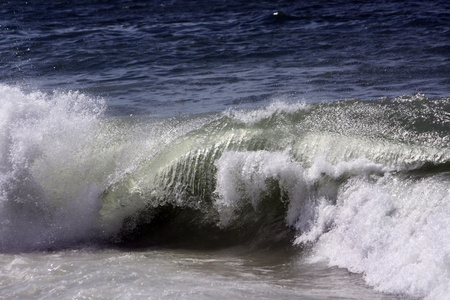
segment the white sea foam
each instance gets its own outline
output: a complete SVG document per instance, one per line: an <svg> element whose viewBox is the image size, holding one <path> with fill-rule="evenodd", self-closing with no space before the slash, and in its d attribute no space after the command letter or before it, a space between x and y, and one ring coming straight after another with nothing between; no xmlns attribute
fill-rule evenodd
<svg viewBox="0 0 450 300"><path fill-rule="evenodd" d="M352 178L339 191L336 204L322 204L318 208L315 224L311 231L298 236L296 243L302 243L318 238L311 261L326 259L332 265L346 268L353 272L363 273L367 283L384 292L405 294L430 299L446 299L450 290L450 196L449 181L436 178L428 178L420 180L399 179L391 175L386 175L376 180L367 180L363 178ZM325 228L332 228L327 233Z"/></svg>
<svg viewBox="0 0 450 300"><path fill-rule="evenodd" d="M6 250L46 247L56 243L67 241L75 241L98 235L100 231L97 223L99 206L98 196L101 191L101 182L94 166L96 162L89 149L88 145L96 142L94 133L98 123L98 117L103 113L104 105L102 99L93 99L77 92L47 94L40 92L26 93L17 88L0 85L0 147L1 151L0 162L0 248Z"/></svg>
<svg viewBox="0 0 450 300"><path fill-rule="evenodd" d="M232 151L224 153L217 163L217 180L216 193L218 197L215 203L221 216L221 221L223 225L229 224L237 212L249 202L256 209L266 193L270 193L270 180L275 181L282 194L286 196L289 206L286 216L286 225L296 228L299 232L311 234L311 230L318 230L311 226L317 214L317 207L327 203L334 203L339 185L339 180L354 176L367 178L375 174L382 174L388 170L382 166L363 159L359 159L334 165L326 161L324 156L319 156L311 167L305 170L300 163L292 159L290 152L287 150L283 152L253 151L238 152Z"/></svg>
<svg viewBox="0 0 450 300"><path fill-rule="evenodd" d="M295 228L299 232L295 244L315 243L310 260L315 262L325 260L331 265L346 268L352 272L363 273L366 282L381 291L434 299L445 299L450 289L450 233L450 192L448 178L436 177L413 179L399 176L380 164L375 164L365 159L359 159L332 164L322 156L318 157L310 168L305 169L299 163L294 161L288 151L280 152L257 151L251 152L232 152L225 153L217 162L217 196L216 204L223 226L235 221L240 209L247 204L251 204L255 210L271 187L270 182L274 180L290 201L286 215L286 225Z"/></svg>
<svg viewBox="0 0 450 300"><path fill-rule="evenodd" d="M308 110L308 106L305 102L289 103L279 99L275 99L270 105L260 109L248 110L239 110L235 109L226 111L225 114L231 118L248 124L252 124L260 121L264 119L272 117L280 113L295 113L301 110Z"/></svg>

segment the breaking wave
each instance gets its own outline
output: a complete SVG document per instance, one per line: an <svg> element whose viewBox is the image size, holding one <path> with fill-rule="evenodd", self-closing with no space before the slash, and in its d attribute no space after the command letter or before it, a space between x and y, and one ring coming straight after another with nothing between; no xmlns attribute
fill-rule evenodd
<svg viewBox="0 0 450 300"><path fill-rule="evenodd" d="M301 251L307 248L310 261L325 260L331 264L364 274L367 283L382 291L438 299L450 294L450 205L449 98L428 98L421 94L367 101L355 100L316 104L290 104L279 102L258 110L231 110L217 114L173 117L164 119L140 117L106 117L104 101L75 92L27 93L18 88L0 85L0 251L7 252L41 250L95 243L124 243L144 245L181 245L185 246L230 245L234 243L269 244L275 242L289 243Z"/></svg>

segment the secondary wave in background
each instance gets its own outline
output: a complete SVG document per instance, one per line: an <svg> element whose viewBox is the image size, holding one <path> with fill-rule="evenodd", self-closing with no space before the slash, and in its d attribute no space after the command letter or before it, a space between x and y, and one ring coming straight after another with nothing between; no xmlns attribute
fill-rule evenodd
<svg viewBox="0 0 450 300"><path fill-rule="evenodd" d="M22 4L15 1L3 2L0 11L0 45L3 83L24 85L50 92L54 89L73 89L108 98L108 113L117 115L142 114L157 116L172 116L183 113L220 111L234 105L263 105L273 96L290 95L294 98L302 96L308 101L314 102L354 98L366 99L422 92L429 96L448 96L449 53L448 36L450 23L448 0L408 1L408 6L402 1L377 2L319 1L191 1L81 1L30 1Z"/></svg>

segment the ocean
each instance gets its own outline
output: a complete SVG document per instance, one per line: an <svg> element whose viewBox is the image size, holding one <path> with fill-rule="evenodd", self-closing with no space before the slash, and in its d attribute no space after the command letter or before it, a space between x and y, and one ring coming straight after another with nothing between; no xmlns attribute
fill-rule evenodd
<svg viewBox="0 0 450 300"><path fill-rule="evenodd" d="M229 1L219 0L81 1L2 1L0 9L0 299L449 299L450 289L450 4L446 1Z"/></svg>

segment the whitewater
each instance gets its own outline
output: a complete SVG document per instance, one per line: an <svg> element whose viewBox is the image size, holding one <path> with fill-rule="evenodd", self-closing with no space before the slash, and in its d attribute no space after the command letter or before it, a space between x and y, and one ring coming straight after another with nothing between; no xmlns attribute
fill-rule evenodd
<svg viewBox="0 0 450 300"><path fill-rule="evenodd" d="M415 298L446 299L450 292L450 155L449 151L450 97L429 98L422 94L362 101L357 99L324 103L288 102L276 97L266 107L164 117L106 115L107 105L103 99L74 91L26 91L20 87L2 84L0 88L0 228L1 294L7 298L131 298L138 297L171 298L280 297L378 299Z"/></svg>

